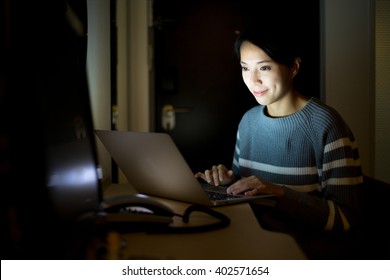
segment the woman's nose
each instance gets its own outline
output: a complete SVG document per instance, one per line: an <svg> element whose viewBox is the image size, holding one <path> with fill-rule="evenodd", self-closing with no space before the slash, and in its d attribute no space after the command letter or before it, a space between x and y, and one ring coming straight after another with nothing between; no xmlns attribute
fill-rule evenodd
<svg viewBox="0 0 390 280"><path fill-rule="evenodd" d="M257 71L253 71L251 74L250 80L253 85L260 84L262 83L259 73Z"/></svg>

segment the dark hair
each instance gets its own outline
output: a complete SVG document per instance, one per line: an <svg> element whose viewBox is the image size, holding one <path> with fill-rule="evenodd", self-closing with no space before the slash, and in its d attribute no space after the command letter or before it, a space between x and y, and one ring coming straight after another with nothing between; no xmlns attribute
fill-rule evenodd
<svg viewBox="0 0 390 280"><path fill-rule="evenodd" d="M296 57L300 57L296 39L292 38L291 32L283 30L269 29L262 27L251 27L242 32L237 38L234 45L234 50L239 60L241 59L240 55L240 51L242 44L246 41L251 43L262 49L271 59L278 63L283 64L290 68L294 63Z"/></svg>

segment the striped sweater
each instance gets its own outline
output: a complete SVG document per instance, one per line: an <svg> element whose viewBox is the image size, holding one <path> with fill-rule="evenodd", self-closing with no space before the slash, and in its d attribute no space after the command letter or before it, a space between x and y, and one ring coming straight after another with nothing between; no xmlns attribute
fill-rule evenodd
<svg viewBox="0 0 390 280"><path fill-rule="evenodd" d="M271 118L265 114L265 107L261 105L256 106L244 114L238 129L232 169L237 178L253 175L272 183L285 186L285 194L275 208L291 219L310 225L325 231L347 231L358 222L359 215L358 192L358 186L363 183L363 178L358 149L352 132L339 114L333 109L315 98L311 98L307 105L297 113L281 118Z"/></svg>

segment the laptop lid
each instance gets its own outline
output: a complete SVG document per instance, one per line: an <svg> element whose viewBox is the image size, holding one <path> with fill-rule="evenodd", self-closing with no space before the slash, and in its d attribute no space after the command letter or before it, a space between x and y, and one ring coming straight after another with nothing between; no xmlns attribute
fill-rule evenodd
<svg viewBox="0 0 390 280"><path fill-rule="evenodd" d="M256 197L238 196L234 200L232 199L220 202L211 201L203 189L202 185L196 178L171 137L165 133L100 130L95 130L96 134L125 175L129 183L139 192L144 194L182 201L209 206L216 206L222 204L239 202L257 199Z"/></svg>

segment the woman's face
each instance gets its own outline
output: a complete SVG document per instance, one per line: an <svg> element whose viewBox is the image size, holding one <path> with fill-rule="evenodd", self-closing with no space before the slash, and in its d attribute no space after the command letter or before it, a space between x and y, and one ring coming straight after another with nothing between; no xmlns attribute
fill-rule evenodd
<svg viewBox="0 0 390 280"><path fill-rule="evenodd" d="M275 62L260 48L250 42L244 41L240 49L242 74L244 82L259 104L268 106L269 105L278 103L285 97L292 93L292 80L295 74L293 69L289 69L287 66Z"/></svg>

